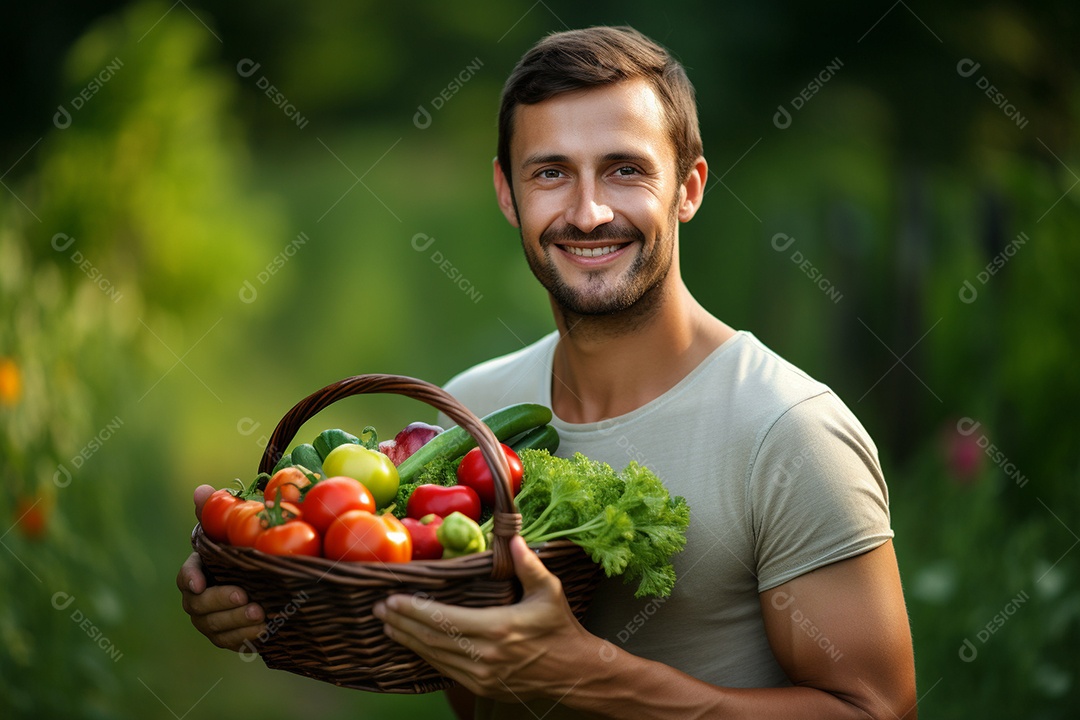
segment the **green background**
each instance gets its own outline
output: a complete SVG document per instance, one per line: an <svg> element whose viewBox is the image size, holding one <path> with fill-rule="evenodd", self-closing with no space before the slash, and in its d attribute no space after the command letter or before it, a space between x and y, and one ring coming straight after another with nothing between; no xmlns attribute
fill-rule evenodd
<svg viewBox="0 0 1080 720"><path fill-rule="evenodd" d="M1071 4L1000 2L966 8L917 3L738 3L570 2L336 3L30 3L5 12L0 55L8 90L0 127L0 710L5 717L438 717L448 715L440 696L386 697L339 689L242 661L198 636L181 610L173 576L189 549L192 487L252 478L266 437L293 402L335 379L362 372L395 372L441 382L477 361L521 347L552 328L547 299L521 259L518 236L497 211L490 185L498 91L517 58L542 34L575 26L630 23L673 50L697 87L710 181L703 209L682 231L682 262L688 286L710 311L761 340L835 389L876 438L890 488L896 545L912 623L923 717L1059 717L1080 698L1076 645L1080 635L1080 452L1077 272L1080 268L1077 15ZM325 411L300 433L373 424L386 433L434 414L404 398L353 398Z"/></svg>

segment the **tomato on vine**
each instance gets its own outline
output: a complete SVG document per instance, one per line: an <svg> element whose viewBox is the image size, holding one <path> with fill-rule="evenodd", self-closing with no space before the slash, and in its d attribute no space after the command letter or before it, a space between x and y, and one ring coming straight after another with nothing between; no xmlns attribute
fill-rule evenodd
<svg viewBox="0 0 1080 720"><path fill-rule="evenodd" d="M277 497L277 493L280 488L284 502L300 503L303 491L312 484L311 479L302 471L295 467L288 467L280 470L271 477L264 490L263 496L266 501L273 501Z"/></svg>
<svg viewBox="0 0 1080 720"><path fill-rule="evenodd" d="M252 547L255 541L264 528L263 519L260 515L266 508L265 503L252 500L250 501L243 501L231 511L227 520L227 538L229 543L234 546Z"/></svg>
<svg viewBox="0 0 1080 720"><path fill-rule="evenodd" d="M228 518L232 511L245 502L228 489L221 489L213 493L206 501L201 510L200 519L203 530L210 539L221 542L228 540Z"/></svg>
<svg viewBox="0 0 1080 720"><path fill-rule="evenodd" d="M302 555L318 557L321 553L322 541L317 531L309 524L301 520L289 520L282 524L269 527L262 532L256 537L254 545L255 549L272 555Z"/></svg>

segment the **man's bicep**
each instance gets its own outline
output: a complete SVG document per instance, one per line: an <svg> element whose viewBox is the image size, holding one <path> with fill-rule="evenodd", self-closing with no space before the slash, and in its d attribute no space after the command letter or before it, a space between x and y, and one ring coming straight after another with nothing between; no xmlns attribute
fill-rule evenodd
<svg viewBox="0 0 1080 720"><path fill-rule="evenodd" d="M774 654L793 684L827 691L867 712L872 717L915 718L915 679L910 631L892 544L890 540L870 551L814 570L759 594L768 639Z"/></svg>

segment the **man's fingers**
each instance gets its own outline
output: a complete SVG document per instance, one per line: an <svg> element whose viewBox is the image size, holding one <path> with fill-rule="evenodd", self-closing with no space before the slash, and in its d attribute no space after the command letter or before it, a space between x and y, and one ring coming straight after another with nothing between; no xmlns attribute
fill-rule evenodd
<svg viewBox="0 0 1080 720"><path fill-rule="evenodd" d="M253 625L249 627L244 627L223 633L212 639L217 647L237 651L248 660L254 660L256 654L259 650L259 636L266 631L266 625Z"/></svg>
<svg viewBox="0 0 1080 720"><path fill-rule="evenodd" d="M247 594L240 588L233 586L215 586L206 589L203 593L198 594L190 593L183 593L184 608L190 615L203 615L236 609L248 604Z"/></svg>
<svg viewBox="0 0 1080 720"><path fill-rule="evenodd" d="M390 639L413 651L427 661L441 673L461 683L468 677L467 670L475 664L475 658L481 655L472 643L465 638L460 638L460 642L447 647L429 641L432 636L423 625L420 637L396 624L387 626L386 633ZM410 621L405 621L410 623L410 628L417 626Z"/></svg>
<svg viewBox="0 0 1080 720"><path fill-rule="evenodd" d="M239 652L246 656L258 652L259 644L259 636L265 632L265 625L259 624L230 630L219 634L208 633L199 628L213 643L219 647Z"/></svg>
<svg viewBox="0 0 1080 720"><path fill-rule="evenodd" d="M411 619L429 627L453 628L453 632L469 636L488 636L496 629L492 623L491 608L473 608L448 605L437 602L422 594L418 595L397 594L375 605L375 615L381 619L387 619L386 613L393 613L392 623L396 624L399 618Z"/></svg>
<svg viewBox="0 0 1080 720"><path fill-rule="evenodd" d="M190 617L194 627L218 646L248 654L256 652L257 642L260 634L266 632L265 613L262 607L254 603L249 603L247 594L243 589L233 586L216 586L208 587L199 556L193 552L182 566L177 576L177 585L181 592L183 608ZM198 501L200 492L196 490L196 501Z"/></svg>
<svg viewBox="0 0 1080 720"><path fill-rule="evenodd" d="M455 640L451 637L451 633L460 641L465 641L460 629L455 626L437 611L435 615L428 616L422 612L420 616L415 619L407 615L390 611L384 611L381 616L385 623L398 633L412 637L422 646L448 649L456 646ZM399 639L396 633L393 638ZM433 627L434 622L437 626Z"/></svg>
<svg viewBox="0 0 1080 720"><path fill-rule="evenodd" d="M259 628L263 627L264 613L259 605L253 604L248 604L237 608L200 615L193 615L193 623L198 618L198 626L209 634L222 635L237 630L253 627Z"/></svg>
<svg viewBox="0 0 1080 720"><path fill-rule="evenodd" d="M184 593L202 593L206 588L206 580L200 557L197 553L192 553L183 564L177 576L177 587Z"/></svg>
<svg viewBox="0 0 1080 720"><path fill-rule="evenodd" d="M193 497L195 508L195 514L197 519L201 521L201 513L203 506L207 500L216 490L210 485L204 484L197 487L194 492Z"/></svg>

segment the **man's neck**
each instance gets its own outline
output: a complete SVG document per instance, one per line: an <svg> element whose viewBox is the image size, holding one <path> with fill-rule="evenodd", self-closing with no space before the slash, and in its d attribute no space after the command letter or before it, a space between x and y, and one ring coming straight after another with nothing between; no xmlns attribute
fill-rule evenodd
<svg viewBox="0 0 1080 720"><path fill-rule="evenodd" d="M560 338L554 357L552 384L552 402L554 414L565 421L575 423L593 422L627 413L662 395L683 379L720 345L736 332L702 308L680 280L664 287L648 313L631 317L572 317L553 307Z"/></svg>

